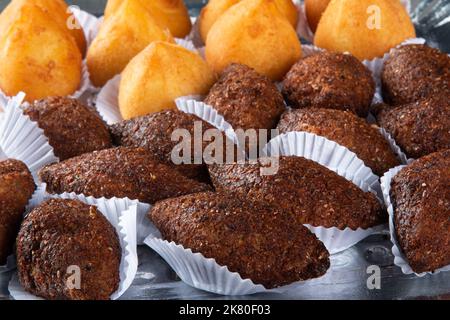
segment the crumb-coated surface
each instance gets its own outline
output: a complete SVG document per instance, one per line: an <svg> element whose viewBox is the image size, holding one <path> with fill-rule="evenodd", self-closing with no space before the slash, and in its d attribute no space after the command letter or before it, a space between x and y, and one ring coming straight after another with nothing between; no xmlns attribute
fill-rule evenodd
<svg viewBox="0 0 450 320"><path fill-rule="evenodd" d="M107 126L95 112L77 100L65 97L52 97L36 101L29 106L24 110L24 114L28 115L30 119L37 122L39 127L44 130L45 135L49 139L49 143L53 148L56 156L63 160L77 156L85 153L108 148L112 146L111 138L109 134Z"/></svg>
<svg viewBox="0 0 450 320"><path fill-rule="evenodd" d="M27 291L44 298L55 300L107 300L118 289L120 280L119 269L121 258L121 251L120 242L115 229L96 207L88 205L76 200L50 199L39 205L27 216L22 224L17 240L17 266L20 283ZM76 288L74 266L79 268L80 286Z"/></svg>
<svg viewBox="0 0 450 320"><path fill-rule="evenodd" d="M197 157L202 163L202 154L196 154L194 147L195 144L194 139L199 138L199 143L204 146L198 151L203 151L210 142L203 140L203 135L206 130L214 128L210 124L191 114L188 114L178 110L167 110L136 118L130 120L126 120L110 126L110 131L115 144L128 147L141 147L148 150L160 161L172 167L187 177L204 181L207 176L207 171L204 164L194 164L194 161ZM172 160L172 152L176 146L180 144L181 140L172 141L172 135L177 130L188 130L191 140L191 164L185 164L175 165ZM199 128L196 135L194 130L196 126ZM180 139L179 135L175 135L176 139Z"/></svg>
<svg viewBox="0 0 450 320"><path fill-rule="evenodd" d="M344 111L328 109L319 109L311 108L309 109L299 109L286 112L282 117L277 127L281 133L286 133L292 131L304 131L319 135L336 142L353 152L369 167L373 170L375 174L382 176L384 172L400 164L400 163L388 142L380 132L378 127L368 124L364 119L360 118L348 111Z"/></svg>
<svg viewBox="0 0 450 320"><path fill-rule="evenodd" d="M13 245L16 238L25 208L35 189L34 181L32 176L25 164L17 160L8 160L0 161L0 265L4 265L8 256L13 252Z"/></svg>
<svg viewBox="0 0 450 320"><path fill-rule="evenodd" d="M450 148L450 108L449 95L441 95L420 100L413 103L395 107L385 107L378 113L377 117L379 125L389 132L396 142L409 157L418 158L437 151Z"/></svg>
<svg viewBox="0 0 450 320"><path fill-rule="evenodd" d="M42 181L47 183L47 192L55 193L73 192L86 195L109 198L113 197L137 199L143 202L152 204L160 200L197 192L207 191L211 188L207 185L190 179L180 174L172 168L156 161L148 150L141 148L118 147L95 152L66 160L62 162L49 165L40 170L39 175Z"/></svg>
<svg viewBox="0 0 450 320"><path fill-rule="evenodd" d="M397 105L415 102L421 98L431 97L443 93L450 97L450 57L445 53L441 52L437 49L422 45L405 45L395 49L385 63L381 76L383 89L383 98L390 104Z"/></svg>
<svg viewBox="0 0 450 320"><path fill-rule="evenodd" d="M364 192L351 182L328 169L314 162L301 157L279 157L279 169L277 173L272 175L261 175L259 170L263 167L262 160L258 163L216 165L208 167L212 181L216 189L220 191L235 191L255 200L266 201L294 215L300 223L316 226L335 227L342 229L348 227L352 229L371 227L385 222L387 217L375 195L369 192Z"/></svg>
<svg viewBox="0 0 450 320"><path fill-rule="evenodd" d="M231 64L222 73L219 79L211 89L205 100L206 103L212 106L232 125L234 129L271 129L275 127L280 116L285 109L283 98L276 86L266 77L258 73L253 69L247 66L239 64Z"/></svg>
<svg viewBox="0 0 450 320"><path fill-rule="evenodd" d="M219 265L225 265L233 272L237 272L244 278L251 278L255 283L262 284L268 288L280 286L297 281L318 277L325 274L330 265L329 254L323 244L308 229L298 222L289 214L263 203L249 201L232 194L206 192L158 202L149 213L151 219L159 229L166 240L175 242L202 254L208 258L214 258Z"/></svg>
<svg viewBox="0 0 450 320"><path fill-rule="evenodd" d="M395 230L400 245L412 269L417 273L432 271L450 264L450 150L446 150L431 154L415 161L397 174L392 181L390 194L395 212Z"/></svg>
<svg viewBox="0 0 450 320"><path fill-rule="evenodd" d="M375 92L375 84L370 71L357 59L353 56L349 54L326 52L322 52L305 58L298 61L291 69L285 77L283 84L283 94L289 105L294 108L310 108L308 107L348 110L362 117L366 117Z"/></svg>

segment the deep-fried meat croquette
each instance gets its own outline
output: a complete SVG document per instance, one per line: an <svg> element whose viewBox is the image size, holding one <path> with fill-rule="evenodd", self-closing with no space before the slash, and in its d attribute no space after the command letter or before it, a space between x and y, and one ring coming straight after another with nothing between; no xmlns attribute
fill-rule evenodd
<svg viewBox="0 0 450 320"><path fill-rule="evenodd" d="M47 184L47 192L55 193L73 192L90 196L112 198L112 197L137 199L143 202L152 204L160 200L192 193L211 190L208 185L187 178L180 174L172 168L156 161L148 150L141 148L133 148L119 147L82 155L62 162L49 165L43 168L39 173L41 180Z"/></svg>
<svg viewBox="0 0 450 320"><path fill-rule="evenodd" d="M381 76L383 88L383 97L389 104L398 105L412 103L422 98L432 97L440 94L447 95L447 100L450 95L450 57L445 53L441 52L437 49L432 48L425 45L404 45L394 50L385 63Z"/></svg>
<svg viewBox="0 0 450 320"><path fill-rule="evenodd" d="M25 164L17 160L0 161L0 265L5 264L7 257L13 252L13 246L25 208L35 189L34 181L32 176Z"/></svg>
<svg viewBox="0 0 450 320"><path fill-rule="evenodd" d="M63 97L52 97L45 99L36 101L25 109L24 113L29 116L32 120L37 122L39 127L44 130L45 135L49 139L49 143L53 148L56 156L63 160L94 151L112 147L111 139L107 127L96 113L75 99Z"/></svg>
<svg viewBox="0 0 450 320"><path fill-rule="evenodd" d="M120 280L119 269L121 258L121 251L120 242L115 229L96 207L88 205L76 200L50 199L38 206L27 216L22 224L17 241L17 264L20 283L27 291L44 298L54 300L107 300L118 289ZM80 284L79 288L67 285L74 273L74 267L79 268Z"/></svg>
<svg viewBox="0 0 450 320"><path fill-rule="evenodd" d="M345 110L351 111L359 116L364 117L368 115L369 110L375 91L375 84L370 71L357 59L353 56L349 54L326 52L322 52L302 59L294 65L286 76L283 82L283 94L289 105L294 108L323 108Z"/></svg>
<svg viewBox="0 0 450 320"><path fill-rule="evenodd" d="M268 288L277 287L297 281L318 277L324 274L329 267L329 254L323 244L308 229L298 222L289 214L267 204L247 201L233 194L207 192L195 194L159 202L153 207L149 215L151 219L162 233L164 239L180 244L196 252L201 252L206 258L214 258L218 264L227 266L230 271L239 273L244 279L249 278L258 284L262 284Z"/></svg>
<svg viewBox="0 0 450 320"><path fill-rule="evenodd" d="M450 104L448 95L441 95L420 100L414 103L398 106L394 108L386 106L381 109L377 116L379 125L389 132L396 142L409 157L418 158L437 151L450 148Z"/></svg>
<svg viewBox="0 0 450 320"><path fill-rule="evenodd" d="M253 200L266 201L283 210L292 213L300 223L316 226L335 227L342 229L348 227L354 230L358 228L368 228L384 223L386 219L386 215L374 194L370 192L364 192L356 185L323 166L317 163L301 157L280 157L278 171L271 175L261 175L261 168L265 167L260 163L214 165L208 167L212 181L217 191L231 191L238 192Z"/></svg>
<svg viewBox="0 0 450 320"><path fill-rule="evenodd" d="M394 209L395 217L394 221L396 234L400 245L412 269L417 273L432 271L450 264L450 150L445 150L427 156L417 160L402 170L393 178L390 193Z"/></svg>
<svg viewBox="0 0 450 320"><path fill-rule="evenodd" d="M358 117L351 112L328 109L302 109L289 111L284 114L277 127L281 133L286 133L292 131L304 131L319 135L336 142L353 152L369 167L379 176L388 170L400 164L400 163L387 141L380 132L378 128L370 125L363 119Z"/></svg>
<svg viewBox="0 0 450 320"><path fill-rule="evenodd" d="M283 98L275 85L266 77L257 73L255 70L247 66L239 64L232 64L223 71L217 83L213 86L205 100L206 103L212 106L232 125L234 129L271 129L275 127L280 116L285 109Z"/></svg>

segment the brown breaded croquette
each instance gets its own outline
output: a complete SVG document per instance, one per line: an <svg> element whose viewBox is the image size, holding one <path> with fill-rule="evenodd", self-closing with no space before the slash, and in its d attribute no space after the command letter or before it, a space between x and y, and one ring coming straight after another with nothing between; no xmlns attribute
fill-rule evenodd
<svg viewBox="0 0 450 320"><path fill-rule="evenodd" d="M261 284L268 288L276 287L299 281L318 277L325 274L330 265L328 252L323 244L305 227L296 221L291 215L265 203L247 201L234 194L205 192L158 202L149 213L150 218L160 230L165 240L174 242L201 254L208 258L214 258L219 265L227 266L230 271L239 273L243 279L249 278L257 284Z"/></svg>
<svg viewBox="0 0 450 320"><path fill-rule="evenodd" d="M17 240L17 263L19 280L25 290L35 295L52 300L108 300L113 293L118 289L120 281L119 269L121 258L121 248L119 239L115 229L97 208L76 200L58 199L51 199L44 202L37 207L27 216L22 224ZM80 277L78 287L75 278L76 274Z"/></svg>
<svg viewBox="0 0 450 320"><path fill-rule="evenodd" d="M356 58L349 54L326 52L321 52L299 60L291 69L285 77L283 84L283 94L289 105L294 108L323 108L343 110L349 110L361 117L367 117L375 91L375 83L369 70Z"/></svg>
<svg viewBox="0 0 450 320"><path fill-rule="evenodd" d="M214 128L210 124L193 115L176 110L167 110L128 120L126 120L110 126L110 130L114 143L121 146L132 147L141 147L146 149L151 152L153 156L161 162L170 166L182 174L190 178L205 181L209 178L205 164L194 164L194 161L197 156L202 162L202 154L196 154L194 148L196 136L194 131L196 123L201 134L199 143L204 146L198 151L203 151L210 142L203 140L203 135L205 131ZM191 164L185 164L175 165L172 160L172 151L181 141L172 141L172 135L176 130L187 130L192 140L191 159Z"/></svg>
<svg viewBox="0 0 450 320"><path fill-rule="evenodd" d="M139 148L117 147L82 155L62 162L49 165L40 170L39 175L40 179L47 184L47 192L59 194L66 192L73 192L90 196L112 198L112 197L137 199L143 202L152 204L159 200L198 192L211 190L208 185L187 178L180 174L172 168L155 160L147 149Z"/></svg>
<svg viewBox="0 0 450 320"><path fill-rule="evenodd" d="M449 96L444 94L437 96L426 98L413 103L394 107L385 107L378 113L377 118L379 125L388 131L408 157L418 158L437 151L450 148L450 109Z"/></svg>
<svg viewBox="0 0 450 320"><path fill-rule="evenodd" d="M55 155L62 160L68 159L79 155L97 150L107 149L112 147L111 137L110 137L107 126L95 112L75 99L64 97L51 97L45 99L36 101L30 105L25 109L24 114L28 115L32 121L36 121L39 127L44 130L44 133L49 140L49 144L53 147Z"/></svg>
<svg viewBox="0 0 450 320"><path fill-rule="evenodd" d="M419 273L435 270L450 264L450 150L444 150L419 159L401 170L392 180L390 194L394 209L394 217L395 231L401 248L414 272Z"/></svg>
<svg viewBox="0 0 450 320"><path fill-rule="evenodd" d="M266 77L258 73L253 69L245 65L237 64L230 64L222 73L219 79L211 89L204 102L210 105L230 123L234 129L270 129L274 128L285 108L283 98L276 86Z"/></svg>
<svg viewBox="0 0 450 320"><path fill-rule="evenodd" d="M442 94L447 96L447 100L450 95L450 57L445 53L425 45L412 44L414 45L404 45L394 50L386 61L383 68L381 76L384 100L388 103L394 105L401 105L415 102L423 98L431 97Z"/></svg>
<svg viewBox="0 0 450 320"><path fill-rule="evenodd" d="M373 170L375 174L382 176L384 172L400 164L400 163L388 142L383 136L377 127L368 124L364 119L360 118L348 111L333 110L331 109L312 108L308 109L300 109L287 112L283 115L277 127L281 133L286 133L292 131L304 131L319 135L336 142L353 152L369 167Z"/></svg>
<svg viewBox="0 0 450 320"><path fill-rule="evenodd" d="M0 161L0 265L5 264L8 256L12 253L15 239L16 238L25 208L35 189L34 179L25 164L17 160L8 160Z"/></svg>
<svg viewBox="0 0 450 320"><path fill-rule="evenodd" d="M336 227L340 229L350 228L354 230L358 228L369 228L386 222L387 217L375 195L370 192L363 192L359 187L325 167L313 161L300 157L280 157L278 171L270 175L261 175L261 169L265 166L263 157L258 163L213 165L208 167L213 184L217 191L231 191L240 193L251 199L258 201L266 201L295 216L299 223L327 227Z"/></svg>

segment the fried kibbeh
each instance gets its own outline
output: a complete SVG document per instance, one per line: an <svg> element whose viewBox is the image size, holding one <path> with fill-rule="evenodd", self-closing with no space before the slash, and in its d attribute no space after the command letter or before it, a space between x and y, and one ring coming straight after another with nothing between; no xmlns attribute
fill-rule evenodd
<svg viewBox="0 0 450 320"><path fill-rule="evenodd" d="M134 57L154 41L162 41L175 42L170 33L160 27L154 20L152 16L139 1L133 0L122 0L121 4L114 14L105 19L101 26L100 30L89 48L87 56L87 63L91 80L95 86L100 87L104 86L106 82L122 72L131 60Z"/></svg>
<svg viewBox="0 0 450 320"><path fill-rule="evenodd" d="M349 54L326 52L322 52L300 60L293 66L284 79L283 84L283 94L289 105L294 108L325 108L351 111L359 116L364 117L368 115L369 110L375 91L375 83L369 70L353 56Z"/></svg>
<svg viewBox="0 0 450 320"><path fill-rule="evenodd" d="M110 126L110 131L115 144L127 147L141 147L147 149L158 161L172 167L179 172L189 178L202 181L206 181L208 176L207 169L203 163L199 164L193 163L197 157L203 158L202 154L197 155L194 148L195 142L192 141L191 159L191 164L185 164L175 165L172 160L172 152L179 142L172 140L172 136L176 130L187 130L192 138L195 139L195 132L196 124L201 126L202 135L199 137L203 146L201 149L202 153L209 142L202 139L205 131L213 128L211 125L192 114L188 114L178 110L167 110L148 115L127 120L118 123Z"/></svg>
<svg viewBox="0 0 450 320"><path fill-rule="evenodd" d="M405 45L393 50L384 65L381 76L383 91L383 97L389 104L396 105L400 105L415 102L422 98L433 97L439 95L447 95L447 100L450 95L450 57L445 53L425 45L416 45Z"/></svg>
<svg viewBox="0 0 450 320"><path fill-rule="evenodd" d="M207 36L210 30L213 25L220 17L224 13L231 7L236 4L242 0L210 0L205 7L203 7L200 13L199 22L199 29L202 40L206 43ZM275 0L275 3L280 12L285 16L294 28L296 28L298 20L298 14L297 9L294 3L290 0Z"/></svg>
<svg viewBox="0 0 450 320"><path fill-rule="evenodd" d="M381 57L391 49L408 39L416 37L415 29L409 14L401 2L397 0L331 0L321 17L314 38L314 44L319 47L330 51L339 52L349 52L360 60L370 60L379 57Z"/></svg>
<svg viewBox="0 0 450 320"><path fill-rule="evenodd" d="M281 80L291 67L301 56L301 45L295 30L283 14L281 14L274 1L260 0L243 0L226 11L214 24L210 30L206 39L205 54L207 61L216 73L221 73L230 63L240 63L253 68L259 73L265 75L275 82Z"/></svg>
<svg viewBox="0 0 450 320"><path fill-rule="evenodd" d="M112 143L107 126L95 112L91 109L75 99L63 97L51 97L46 99L38 100L26 107L24 114L30 117L31 120L37 122L39 127L44 130L44 133L49 140L49 144L53 147L55 155L61 160L65 160L79 155L97 150L107 149L112 147Z"/></svg>
<svg viewBox="0 0 450 320"><path fill-rule="evenodd" d="M385 129L394 138L396 142L408 157L418 158L437 151L450 148L450 109L449 96L444 94L420 100L416 102L395 107L385 107L378 113L377 118L379 125Z"/></svg>
<svg viewBox="0 0 450 320"><path fill-rule="evenodd" d="M8 256L13 252L13 246L17 235L25 208L35 189L34 179L25 164L17 160L8 160L0 161L0 266L5 264Z"/></svg>
<svg viewBox="0 0 450 320"><path fill-rule="evenodd" d="M285 108L283 98L276 86L266 77L259 74L253 69L244 65L236 64L232 64L224 70L219 79L211 89L204 102L212 106L232 125L234 129L270 129L274 128Z"/></svg>
<svg viewBox="0 0 450 320"><path fill-rule="evenodd" d="M10 25L14 20L20 9L23 5L28 4L36 5L50 16L65 32L70 34L75 40L81 54L84 56L87 45L85 36L82 28L73 13L69 9L65 1L61 0L13 0L5 7L0 16L0 35L5 34Z"/></svg>
<svg viewBox="0 0 450 320"><path fill-rule="evenodd" d="M330 2L330 0L305 0L305 11L310 29L314 32L316 32L317 27L321 18L327 7Z"/></svg>
<svg viewBox="0 0 450 320"><path fill-rule="evenodd" d="M387 141L380 132L379 128L369 124L363 119L348 111L315 108L313 109L304 109L292 110L284 113L278 125L277 129L282 133L286 133L292 131L304 131L315 134L336 142L353 152L369 167L379 176L381 176L390 169L400 164L399 160Z"/></svg>
<svg viewBox="0 0 450 320"><path fill-rule="evenodd" d="M401 170L392 180L390 193L394 209L394 217L395 231L401 248L414 272L418 273L434 271L450 264L450 149L434 153L419 159Z"/></svg>
<svg viewBox="0 0 450 320"><path fill-rule="evenodd" d="M122 252L119 239L116 231L111 224L95 206L91 206L77 200L61 199L49 199L33 209L23 222L17 240L17 261L19 280L26 291L49 300L108 300L113 293L119 288L120 278L119 270ZM68 282L73 275L70 268L75 266L79 268L81 279L79 289L68 286Z"/></svg>
<svg viewBox="0 0 450 320"><path fill-rule="evenodd" d="M340 229L349 228L353 230L372 227L386 222L386 215L375 195L370 192L364 192L356 185L316 162L300 157L282 157L272 160L274 164L278 160L278 172L268 175L261 175L261 170L264 166L264 157L258 162L242 164L238 163L208 166L211 179L216 190L221 191L237 192L255 201L266 201L283 210L292 214L300 223L326 227L336 227Z"/></svg>
<svg viewBox="0 0 450 320"><path fill-rule="evenodd" d="M216 79L214 73L200 55L178 45L156 40L131 60L121 75L119 90L119 106L122 117L126 120L136 117L175 108L175 99L187 95L206 95Z"/></svg>
<svg viewBox="0 0 450 320"><path fill-rule="evenodd" d="M56 22L52 19L50 14L45 12L38 6L30 4L24 4L18 11L5 34L1 34L0 41L0 87L7 96L13 96L22 91L26 93L26 101L30 102L50 96L65 96L73 94L79 87L81 82L82 62L82 56L73 37Z"/></svg>
<svg viewBox="0 0 450 320"><path fill-rule="evenodd" d="M149 213L149 217L161 232L165 240L174 242L201 254L207 258L214 258L219 265L227 266L231 272L238 272L244 279L248 278L257 284L261 284L268 288L274 288L294 282L319 277L325 274L330 265L328 252L323 244L305 227L297 222L291 215L265 203L253 202L245 200L232 194L206 192L165 200L157 203Z"/></svg>
<svg viewBox="0 0 450 320"><path fill-rule="evenodd" d="M59 194L66 192L73 192L90 196L112 198L112 197L137 199L143 202L152 204L159 200L198 192L211 190L208 185L187 178L177 172L172 168L155 160L153 156L148 150L141 148L118 147L116 148L97 151L66 160L62 162L49 165L40 170L39 175L41 181L47 183L47 192Z"/></svg>
<svg viewBox="0 0 450 320"><path fill-rule="evenodd" d="M168 29L173 36L179 38L184 38L190 33L192 25L188 11L183 0L131 0L142 5L145 10L152 15L152 19L156 22L159 27L163 29ZM124 0L108 0L104 13L105 19L107 19L118 11Z"/></svg>

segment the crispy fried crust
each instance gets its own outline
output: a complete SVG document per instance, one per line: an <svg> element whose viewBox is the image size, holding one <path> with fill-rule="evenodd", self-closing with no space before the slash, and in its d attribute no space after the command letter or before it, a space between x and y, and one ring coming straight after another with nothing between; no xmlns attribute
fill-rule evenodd
<svg viewBox="0 0 450 320"><path fill-rule="evenodd" d="M208 167L213 184L218 191L235 191L245 195L249 198L260 201L266 201L281 209L293 214L300 223L316 226L335 227L342 229L348 227L352 229L371 227L386 222L386 215L374 194L369 192L365 193L351 182L315 162L299 157L280 157L279 162L279 171L273 175L260 175L260 169L264 166L260 164L233 164L217 165Z"/></svg>
<svg viewBox="0 0 450 320"><path fill-rule="evenodd" d="M211 190L208 185L186 178L171 168L154 160L150 152L142 148L133 148L119 147L116 148L98 151L44 167L39 173L41 180L47 184L47 191L53 193L74 192L92 196L109 198L114 197L136 199L151 204L163 199L179 196L192 193Z"/></svg>
<svg viewBox="0 0 450 320"><path fill-rule="evenodd" d="M418 158L437 151L450 148L450 109L449 96L445 95L441 95L420 100L410 104L400 106L393 108L385 107L378 113L377 117L379 125L387 130L402 149L409 157Z"/></svg>
<svg viewBox="0 0 450 320"><path fill-rule="evenodd" d="M22 225L17 240L17 260L19 279L25 290L47 299L67 300L107 300L118 288L120 280L119 275L119 269L121 258L121 249L119 239L115 230L106 218L96 208L75 200L51 199L38 206L27 216ZM75 284L72 278L76 273L68 267L75 266L80 269L80 289L72 288L68 284Z"/></svg>
<svg viewBox="0 0 450 320"><path fill-rule="evenodd" d="M26 165L19 161L15 160L0 161L0 265L5 264L7 257L13 252L13 246L25 208L35 189L33 178Z"/></svg>
<svg viewBox="0 0 450 320"><path fill-rule="evenodd" d="M247 201L231 194L207 192L158 202L150 212L150 217L162 233L166 240L175 242L202 254L208 258L214 258L218 264L228 266L230 271L239 273L244 279L248 278L269 288L285 285L296 281L319 277L324 274L330 265L328 252L322 243L305 227L294 220L292 216L266 204Z"/></svg>
<svg viewBox="0 0 450 320"><path fill-rule="evenodd" d="M287 112L282 116L277 128L283 133L294 131L304 131L316 134L336 142L352 151L368 166L379 176L388 170L400 164L395 154L392 150L389 144L380 132L378 127L369 125L365 120L358 117L351 112L345 111L326 109L300 109Z"/></svg>
<svg viewBox="0 0 450 320"><path fill-rule="evenodd" d="M381 76L383 89L383 95L385 99L389 104L396 105L411 103L423 98L430 97L441 94L445 94L450 97L450 57L445 53L441 52L437 49L432 48L425 45L404 45L394 50L385 63Z"/></svg>
<svg viewBox="0 0 450 320"><path fill-rule="evenodd" d="M414 162L399 172L392 181L390 193L395 212L395 229L399 243L412 269L417 273L432 271L450 264L450 150L446 150L431 154Z"/></svg>
<svg viewBox="0 0 450 320"><path fill-rule="evenodd" d="M212 106L232 125L234 129L270 129L274 128L285 108L282 96L275 85L266 77L257 73L255 70L247 66L238 64L231 64L222 73L219 79L210 91L205 100L206 103Z"/></svg>
<svg viewBox="0 0 450 320"><path fill-rule="evenodd" d="M41 100L35 102L25 109L24 113L38 123L39 127L43 129L45 134L49 140L50 145L54 148L55 155L63 160L96 150L100 150L112 147L111 139L107 127L97 114L75 99L60 97L53 97Z"/></svg>
<svg viewBox="0 0 450 320"><path fill-rule="evenodd" d="M146 149L152 153L154 157L161 162L170 166L182 174L190 178L202 181L206 181L208 176L206 166L202 164L194 164L195 155L194 150L194 143L193 139L196 137L194 132L195 122L201 128L199 137L204 149L209 142L203 140L202 138L205 131L213 128L210 124L193 115L176 110L168 110L120 122L111 126L110 131L115 144L128 147L141 147ZM172 161L171 154L174 149L181 141L172 141L172 135L175 130L187 130L192 138L191 164L187 164L175 165ZM201 153L198 159L202 159Z"/></svg>
<svg viewBox="0 0 450 320"><path fill-rule="evenodd" d="M370 71L357 59L352 55L339 53L323 52L302 59L294 65L285 77L283 84L283 95L291 107L296 108L310 108L308 107L333 109L348 110L362 117L366 117L375 92L375 84Z"/></svg>

